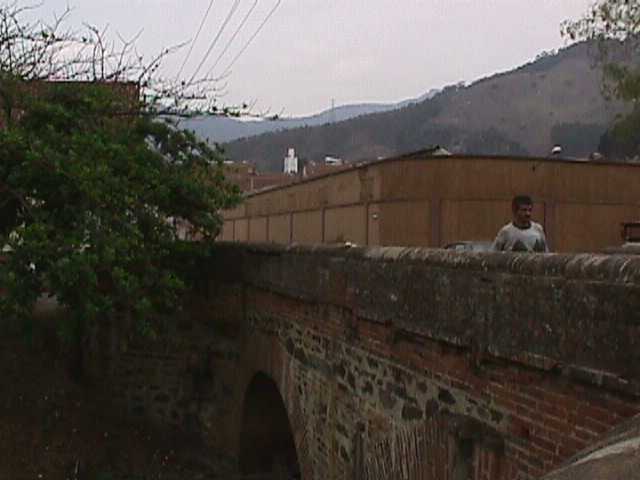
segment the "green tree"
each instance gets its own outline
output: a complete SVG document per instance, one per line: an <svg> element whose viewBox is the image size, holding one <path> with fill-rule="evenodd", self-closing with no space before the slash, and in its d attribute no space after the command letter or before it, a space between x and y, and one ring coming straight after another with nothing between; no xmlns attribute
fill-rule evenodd
<svg viewBox="0 0 640 480"><path fill-rule="evenodd" d="M562 123L553 125L551 132L551 143L562 146L563 155L578 157L587 157L593 152L597 150L601 151L598 143L599 139L607 129L605 125L578 122L571 122L569 123Z"/></svg>
<svg viewBox="0 0 640 480"><path fill-rule="evenodd" d="M43 292L49 292L69 311L60 327L66 338L79 342L89 323L114 315L126 315L137 319L136 324L148 333L153 331L152 319L179 306L179 299L190 278L184 267L184 254L198 255L218 233L221 225L220 210L236 204L240 195L223 177L221 153L158 116L157 111L180 104L169 88L150 91L153 68L145 69L143 78L127 84L127 73L141 71L116 63L117 75L110 75L103 67L112 54L103 53L71 66L68 54L57 57L57 38L68 44L70 38L38 25L24 28L17 17L21 11L0 6L0 15L5 21L0 31L0 222L0 245L4 259L0 264L0 320L30 318L34 304ZM40 81L61 78L60 72L81 72L98 72L98 76L79 83ZM200 242L182 242L177 222L188 224ZM16 25L14 40L6 31L7 18Z"/></svg>
<svg viewBox="0 0 640 480"><path fill-rule="evenodd" d="M564 35L572 40L586 40L594 42L598 46L599 60L603 64L606 91L627 102L633 107L629 116L620 120L602 137L600 147L606 154L619 155L631 157L640 153L640 141L639 126L636 122L640 117L638 103L640 99L640 70L638 66L640 55L640 3L632 0L598 0L580 20L565 22L562 28Z"/></svg>
<svg viewBox="0 0 640 480"><path fill-rule="evenodd" d="M584 40L595 41L599 48L600 59L604 65L607 79L611 81L611 85L616 96L624 100L635 101L640 98L640 70L633 60L637 58L639 53L640 25L640 2L627 0L598 0L581 19L564 23L562 29L564 35L572 40Z"/></svg>

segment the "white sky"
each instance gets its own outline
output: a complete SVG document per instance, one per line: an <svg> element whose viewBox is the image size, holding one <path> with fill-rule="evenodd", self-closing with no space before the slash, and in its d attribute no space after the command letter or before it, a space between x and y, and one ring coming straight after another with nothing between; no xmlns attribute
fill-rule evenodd
<svg viewBox="0 0 640 480"><path fill-rule="evenodd" d="M418 96L430 89L462 81L469 81L512 68L533 59L539 52L566 45L559 33L562 20L579 18L594 0L281 0L280 5L257 37L233 67L223 102L230 104L255 100L257 109L293 115L315 113L330 107L333 98L336 105L364 102L394 102ZM53 12L62 12L68 3L73 9L69 24L80 25L84 22L102 27L108 24L111 32L130 38L142 29L138 44L140 52L150 56L165 47L192 40L211 0L44 0L37 16L49 20ZM182 75L190 77L218 31L234 2L238 2L238 8L203 66L203 73L210 69L251 5L258 2L248 21L213 72L220 74L246 42L278 0L213 0L213 6ZM188 46L165 62L166 71L176 74L188 51Z"/></svg>

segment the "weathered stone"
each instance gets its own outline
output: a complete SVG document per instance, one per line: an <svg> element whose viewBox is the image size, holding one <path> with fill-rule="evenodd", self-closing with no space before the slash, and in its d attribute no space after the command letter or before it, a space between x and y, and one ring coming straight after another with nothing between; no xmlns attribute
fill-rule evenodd
<svg viewBox="0 0 640 480"><path fill-rule="evenodd" d="M362 388L362 392L367 395L372 395L373 393L373 385L370 383L372 382L367 381Z"/></svg>
<svg viewBox="0 0 640 480"><path fill-rule="evenodd" d="M637 259L590 256L461 254L421 249L338 250L328 247L215 246L214 255L223 256L227 271L216 273L208 291L206 313L187 331L182 332L177 353L163 347L129 348L113 372L130 371L113 396L160 425L168 423L193 431L233 456L242 432L247 386L256 374L272 379L285 411L281 433L290 428L304 479L347 478L370 480L381 478L433 479L454 460L470 460L459 452L476 451L478 478L534 478L604 433L613 423L640 411L640 263ZM182 367L192 353L212 370L206 391L197 390ZM214 319L221 318L237 333L232 336L217 335ZM158 391L169 395L160 410L155 403ZM271 418L266 404L258 402L258 413ZM331 286L331 278L339 279L340 287Z"/></svg>
<svg viewBox="0 0 640 480"><path fill-rule="evenodd" d="M350 464L351 463L351 459L349 454L344 446L340 446L339 453L339 454L341 458L346 464Z"/></svg>
<svg viewBox="0 0 640 480"><path fill-rule="evenodd" d="M387 390L380 390L378 394L379 399L381 404L385 409L390 410L396 405L397 401L395 397Z"/></svg>
<svg viewBox="0 0 640 480"><path fill-rule="evenodd" d="M414 405L409 405L405 404L402 409L402 418L405 420L410 421L414 420L421 419L423 415L423 413L421 409Z"/></svg>
<svg viewBox="0 0 640 480"><path fill-rule="evenodd" d="M438 413L440 408L438 401L434 399L431 399L426 402L425 409L425 413L426 417L431 417Z"/></svg>
<svg viewBox="0 0 640 480"><path fill-rule="evenodd" d="M503 420L504 416L502 413L494 409L490 409L489 411L491 416L491 420L495 423L499 423Z"/></svg>
<svg viewBox="0 0 640 480"><path fill-rule="evenodd" d="M308 364L309 362L306 352L301 348L294 348L292 356L297 359L297 360L303 364Z"/></svg>
<svg viewBox="0 0 640 480"><path fill-rule="evenodd" d="M346 373L345 364L342 362L334 364L334 369L333 369L336 376L343 378L345 377Z"/></svg>
<svg viewBox="0 0 640 480"><path fill-rule="evenodd" d="M293 355L293 353L295 350L295 345L292 339L290 338L288 338L285 343L285 345L287 352L291 355Z"/></svg>
<svg viewBox="0 0 640 480"><path fill-rule="evenodd" d="M347 375L347 381L351 388L354 389L356 388L356 379L354 374L352 373L354 372L348 372Z"/></svg>
<svg viewBox="0 0 640 480"><path fill-rule="evenodd" d="M369 367L373 369L377 369L379 366L379 362L374 359L373 357L369 356L367 356L367 362Z"/></svg>
<svg viewBox="0 0 640 480"><path fill-rule="evenodd" d="M442 388L439 390L438 399L439 401L448 405L452 405L456 404L456 400L449 390L447 390Z"/></svg>

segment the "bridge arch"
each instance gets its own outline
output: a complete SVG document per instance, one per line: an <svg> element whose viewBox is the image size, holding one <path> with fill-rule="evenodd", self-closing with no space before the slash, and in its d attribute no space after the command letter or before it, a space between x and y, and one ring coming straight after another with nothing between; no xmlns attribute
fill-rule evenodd
<svg viewBox="0 0 640 480"><path fill-rule="evenodd" d="M271 475L275 478L290 479L301 479L301 471L293 432L284 401L274 380L264 372L258 372L252 378L245 392L243 405L239 455L239 466L240 474L249 476L263 474Z"/></svg>

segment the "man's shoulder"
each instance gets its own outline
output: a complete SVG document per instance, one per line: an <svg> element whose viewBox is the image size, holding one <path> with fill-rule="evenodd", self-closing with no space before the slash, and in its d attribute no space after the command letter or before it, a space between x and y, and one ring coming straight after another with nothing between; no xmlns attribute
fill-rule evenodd
<svg viewBox="0 0 640 480"><path fill-rule="evenodd" d="M521 230L517 228L513 223L514 222L510 222L501 227L501 228L498 233L498 235L503 235L512 236Z"/></svg>
<svg viewBox="0 0 640 480"><path fill-rule="evenodd" d="M531 224L531 228L541 232L544 232L544 230L543 226L539 223L532 221Z"/></svg>
<svg viewBox="0 0 640 480"><path fill-rule="evenodd" d="M499 233L502 232L507 232L513 230L513 228L515 228L512 222L509 222L501 227L499 231Z"/></svg>

